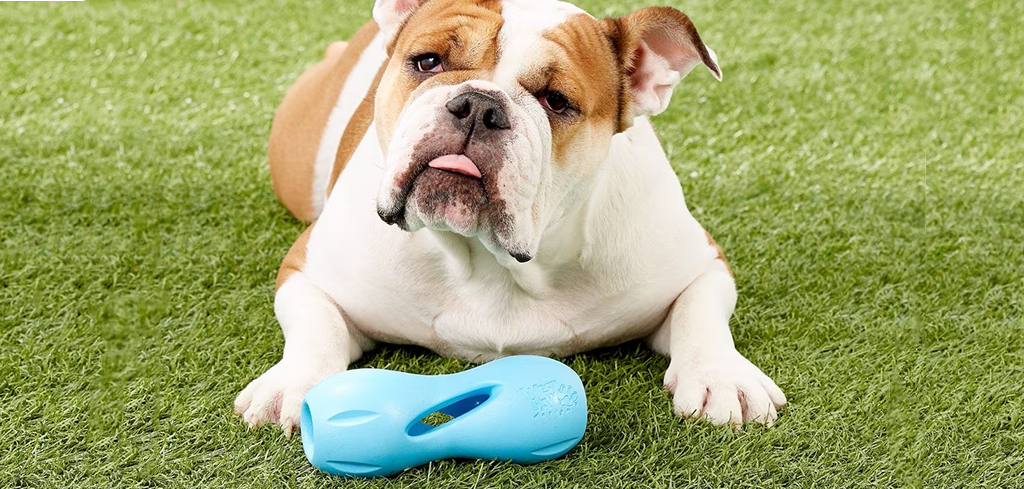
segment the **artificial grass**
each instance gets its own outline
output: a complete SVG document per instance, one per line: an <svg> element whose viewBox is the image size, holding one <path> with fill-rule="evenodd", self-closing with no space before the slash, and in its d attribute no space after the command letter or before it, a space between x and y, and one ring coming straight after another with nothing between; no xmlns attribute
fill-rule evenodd
<svg viewBox="0 0 1024 489"><path fill-rule="evenodd" d="M1024 287L1024 145L1024 6L1014 2L691 1L681 5L719 56L725 77L722 84L696 69L676 93L671 110L655 119L694 213L724 247L737 277L741 299L732 325L739 349L777 381L791 401L773 429L751 427L740 433L674 418L660 379L668 362L635 344L568 358L586 384L591 414L587 436L566 458L529 467L493 462L444 460L386 480L340 480L314 471L303 458L300 442L271 429L249 430L230 412L235 393L279 358L283 341L271 310L273 279L281 257L302 228L274 199L264 159L269 122L285 90L331 41L347 37L368 17L371 1L298 1L115 3L92 0L81 4L0 4L0 265L0 487L1015 487L1024 481ZM414 348L383 347L356 365L428 373L454 372L468 365ZM645 4L590 0L582 5L596 15L619 15Z"/></svg>

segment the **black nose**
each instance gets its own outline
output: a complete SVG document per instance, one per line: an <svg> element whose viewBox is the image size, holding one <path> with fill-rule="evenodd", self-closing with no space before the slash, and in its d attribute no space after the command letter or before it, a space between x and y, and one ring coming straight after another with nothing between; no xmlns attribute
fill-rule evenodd
<svg viewBox="0 0 1024 489"><path fill-rule="evenodd" d="M503 130L510 129L509 121L503 105L496 99L484 93L476 91L471 91L462 94L452 99L446 105L447 110L460 122L477 130L481 127L491 130Z"/></svg>

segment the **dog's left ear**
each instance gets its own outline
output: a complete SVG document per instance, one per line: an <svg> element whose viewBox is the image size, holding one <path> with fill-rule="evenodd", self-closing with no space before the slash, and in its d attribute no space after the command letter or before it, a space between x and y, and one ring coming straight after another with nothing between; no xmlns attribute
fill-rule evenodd
<svg viewBox="0 0 1024 489"><path fill-rule="evenodd" d="M623 117L629 117L629 121L621 121L628 128L633 117L645 114L657 115L667 108L673 89L697 64L702 63L709 69L716 79L721 80L721 73L715 54L705 46L692 23L686 15L675 9L667 7L649 7L620 18L603 20L603 27L617 52L631 97L629 102L634 110L624 112Z"/></svg>
<svg viewBox="0 0 1024 489"><path fill-rule="evenodd" d="M385 37L390 43L410 14L418 8L423 0L376 0L372 12L374 20Z"/></svg>

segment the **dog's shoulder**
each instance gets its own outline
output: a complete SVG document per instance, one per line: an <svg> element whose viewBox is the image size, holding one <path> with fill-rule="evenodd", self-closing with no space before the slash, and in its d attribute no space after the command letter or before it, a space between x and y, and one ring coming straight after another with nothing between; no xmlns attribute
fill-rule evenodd
<svg viewBox="0 0 1024 489"><path fill-rule="evenodd" d="M328 47L322 60L305 71L288 91L274 118L268 150L271 177L276 194L289 211L301 220L312 221L319 215L325 198L352 151L359 143L373 117L373 96L384 59L381 36L376 24L371 21L363 26L348 42L335 42Z"/></svg>

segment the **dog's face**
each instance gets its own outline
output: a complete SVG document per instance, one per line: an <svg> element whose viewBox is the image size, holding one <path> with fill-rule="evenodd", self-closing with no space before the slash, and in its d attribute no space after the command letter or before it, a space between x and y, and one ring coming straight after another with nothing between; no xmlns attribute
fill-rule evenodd
<svg viewBox="0 0 1024 489"><path fill-rule="evenodd" d="M613 134L628 128L636 115L663 111L674 86L696 63L703 62L718 76L718 66L684 15L671 9L646 9L621 19L599 21L571 5L553 0L429 0L420 5L413 0L379 0L373 14L389 39L389 61L376 95L375 123L386 159L385 176L376 202L381 219L410 231L426 227L479 238L491 252L525 262L535 255L545 227L585 200L588 190L606 157Z"/></svg>

